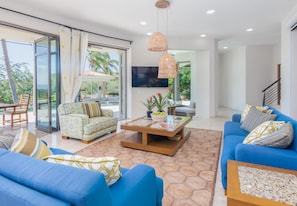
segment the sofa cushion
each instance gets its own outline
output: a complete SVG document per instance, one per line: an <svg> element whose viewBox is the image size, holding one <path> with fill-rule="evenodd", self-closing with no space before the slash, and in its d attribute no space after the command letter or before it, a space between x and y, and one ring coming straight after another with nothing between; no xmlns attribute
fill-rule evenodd
<svg viewBox="0 0 297 206"><path fill-rule="evenodd" d="M50 149L47 147L45 143L38 138L32 133L25 129L21 128L15 137L13 141L12 145L10 149L11 151L21 153L30 156L40 159L43 159L44 157L52 154Z"/></svg>
<svg viewBox="0 0 297 206"><path fill-rule="evenodd" d="M91 118L94 117L98 117L102 116L101 106L100 102L89 102L82 104L84 105L85 113L86 114Z"/></svg>
<svg viewBox="0 0 297 206"><path fill-rule="evenodd" d="M257 110L255 106L252 106L249 111L247 115L240 128L245 130L249 132L250 132L263 122L271 120L276 120L274 119L278 116L275 114L267 114L262 112L258 110Z"/></svg>
<svg viewBox="0 0 297 206"><path fill-rule="evenodd" d="M287 122L286 124L281 127L281 128L269 135L258 139L251 144L253 144L265 146L280 148L286 148L290 146L292 142L294 137L293 135L294 133L292 125L290 122Z"/></svg>
<svg viewBox="0 0 297 206"><path fill-rule="evenodd" d="M266 106L256 106L248 104L246 104L241 115L241 119L240 122L243 122L244 121L246 117L249 112L250 108L254 106L258 110L268 114L271 114L272 110L268 109L268 107Z"/></svg>
<svg viewBox="0 0 297 206"><path fill-rule="evenodd" d="M49 162L61 164L80 168L97 171L103 173L106 180L107 185L110 186L116 182L121 176L120 161L118 158L112 157L84 157L77 155L53 155L45 157L45 161Z"/></svg>
<svg viewBox="0 0 297 206"><path fill-rule="evenodd" d="M266 121L259 125L247 135L243 142L244 143L248 144L252 144L256 141L260 139L270 135L279 129L286 124L284 121Z"/></svg>

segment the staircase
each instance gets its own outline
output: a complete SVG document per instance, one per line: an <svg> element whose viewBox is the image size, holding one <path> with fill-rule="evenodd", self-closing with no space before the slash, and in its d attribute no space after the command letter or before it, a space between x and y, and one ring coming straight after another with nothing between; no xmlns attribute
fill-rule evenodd
<svg viewBox="0 0 297 206"><path fill-rule="evenodd" d="M268 86L264 89L262 90L263 96L263 106L271 106L275 107L280 105L281 93L281 80L280 78Z"/></svg>

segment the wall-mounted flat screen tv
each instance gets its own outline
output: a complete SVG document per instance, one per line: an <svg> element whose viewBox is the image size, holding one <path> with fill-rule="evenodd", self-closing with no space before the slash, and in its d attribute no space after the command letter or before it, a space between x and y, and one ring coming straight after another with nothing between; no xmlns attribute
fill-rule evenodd
<svg viewBox="0 0 297 206"><path fill-rule="evenodd" d="M168 87L168 79L166 78L158 78L158 67L142 66L133 66L132 69L132 87Z"/></svg>

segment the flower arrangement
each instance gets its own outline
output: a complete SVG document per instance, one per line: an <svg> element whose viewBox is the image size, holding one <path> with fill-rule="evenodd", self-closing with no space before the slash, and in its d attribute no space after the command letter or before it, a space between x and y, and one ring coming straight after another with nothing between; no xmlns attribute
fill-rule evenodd
<svg viewBox="0 0 297 206"><path fill-rule="evenodd" d="M155 104L153 100L153 99L152 95L151 97L147 98L146 102L143 102L143 103L147 109L147 111L152 111L152 110L155 106Z"/></svg>
<svg viewBox="0 0 297 206"><path fill-rule="evenodd" d="M164 109L167 105L167 97L162 97L161 93L158 92L156 95L153 95L153 101L156 107L157 107L157 111L160 112L164 112Z"/></svg>

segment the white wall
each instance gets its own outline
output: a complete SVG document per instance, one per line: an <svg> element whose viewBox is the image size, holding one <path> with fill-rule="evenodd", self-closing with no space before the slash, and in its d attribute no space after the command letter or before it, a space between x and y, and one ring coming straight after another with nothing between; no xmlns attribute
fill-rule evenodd
<svg viewBox="0 0 297 206"><path fill-rule="evenodd" d="M221 65L220 67L221 79L219 79L220 83L220 106L230 108L237 110L242 110L244 105L246 102L246 92L245 94L246 88L246 48L241 46L240 48L234 49L225 53L221 54Z"/></svg>
<svg viewBox="0 0 297 206"><path fill-rule="evenodd" d="M262 90L276 80L276 76L277 66L276 62L280 60L279 44L274 45L268 45L248 46L237 48L222 54L220 61L222 66L220 72L222 78L220 81L220 105L224 107L230 108L241 111L246 103L257 105L262 105L263 95Z"/></svg>
<svg viewBox="0 0 297 206"><path fill-rule="evenodd" d="M291 33L290 28L293 24L297 22L297 5L293 8L289 14L283 19L282 24L282 37L281 44L282 42L281 52L282 56L281 61L282 68L281 79L282 77L281 84L281 111L286 114L294 118L297 118L297 80L296 82L297 76L297 68L292 68L292 60L297 58L292 56L291 55Z"/></svg>
<svg viewBox="0 0 297 206"><path fill-rule="evenodd" d="M247 46L246 49L246 103L257 105L262 105L263 95L262 90L275 81L277 78L273 79L273 74L277 69L277 65L273 65L274 61L273 57L274 51L272 45L265 45L261 46Z"/></svg>

